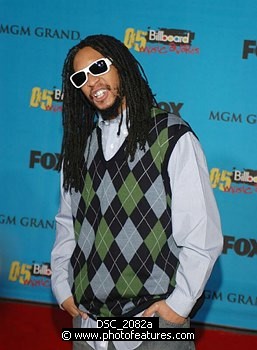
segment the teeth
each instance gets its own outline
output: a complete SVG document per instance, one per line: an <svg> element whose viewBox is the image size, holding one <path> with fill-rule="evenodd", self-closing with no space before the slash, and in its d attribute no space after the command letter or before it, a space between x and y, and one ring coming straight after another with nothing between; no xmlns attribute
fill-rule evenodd
<svg viewBox="0 0 257 350"><path fill-rule="evenodd" d="M102 97L104 94L106 90L107 89L100 89L102 90L98 90L94 95L94 97Z"/></svg>

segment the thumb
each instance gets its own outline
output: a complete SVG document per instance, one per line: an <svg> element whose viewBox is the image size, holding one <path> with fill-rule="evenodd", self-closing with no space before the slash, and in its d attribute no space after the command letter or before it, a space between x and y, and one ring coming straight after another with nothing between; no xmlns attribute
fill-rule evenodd
<svg viewBox="0 0 257 350"><path fill-rule="evenodd" d="M156 304L151 305L149 308L146 309L142 315L142 317L150 317L157 311L157 307Z"/></svg>
<svg viewBox="0 0 257 350"><path fill-rule="evenodd" d="M84 311L79 310L79 313L82 318L82 319L86 320L88 317L87 313L83 312Z"/></svg>

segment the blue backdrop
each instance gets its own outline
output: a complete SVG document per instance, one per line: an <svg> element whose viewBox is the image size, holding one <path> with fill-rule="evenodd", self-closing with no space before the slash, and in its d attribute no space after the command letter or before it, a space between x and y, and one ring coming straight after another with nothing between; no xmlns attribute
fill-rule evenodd
<svg viewBox="0 0 257 350"><path fill-rule="evenodd" d="M210 178L221 214L224 237L224 250L206 287L204 305L195 318L197 322L257 330L257 282L256 278L257 246L256 213L257 193L256 129L257 125L257 23L257 4L255 0L178 1L172 0L163 2L130 0L126 2L99 0L95 2L84 0L70 2L47 0L40 4L33 1L0 0L0 51L1 69L0 91L1 95L0 162L1 199L0 204L0 297L48 303L56 303L50 288L50 254L55 235L54 217L57 211L59 202L59 175L55 169L59 154L62 133L61 122L62 97L61 88L61 71L67 51L81 39L89 34L102 33L113 35L125 43L143 66L160 106L179 114L190 123L197 134L206 153L210 174Z"/></svg>

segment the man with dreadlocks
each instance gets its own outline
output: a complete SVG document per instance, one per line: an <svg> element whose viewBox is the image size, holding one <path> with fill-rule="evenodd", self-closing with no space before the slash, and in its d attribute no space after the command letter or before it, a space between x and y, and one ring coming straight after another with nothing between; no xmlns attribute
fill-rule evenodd
<svg viewBox="0 0 257 350"><path fill-rule="evenodd" d="M221 253L222 239L219 215L210 184L205 158L198 140L189 125L179 117L159 109L141 65L120 41L108 35L93 35L87 37L69 51L63 69L63 123L64 131L60 163L61 177L61 200L59 212L56 217L57 233L51 259L52 273L52 288L60 306L74 317L74 327L95 328L97 317L158 317L160 327L189 327L189 317L201 295L217 258ZM74 342L74 349L174 349L195 349L192 341L161 341L148 339L144 341Z"/></svg>

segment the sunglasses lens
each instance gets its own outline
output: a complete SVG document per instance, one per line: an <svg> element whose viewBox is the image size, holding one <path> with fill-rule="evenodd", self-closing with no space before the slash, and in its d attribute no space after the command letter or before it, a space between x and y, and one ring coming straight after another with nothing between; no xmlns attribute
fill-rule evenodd
<svg viewBox="0 0 257 350"><path fill-rule="evenodd" d="M108 69L106 62L104 60L100 60L95 63L93 64L92 65L89 69L90 73L94 75L98 75L106 72Z"/></svg>
<svg viewBox="0 0 257 350"><path fill-rule="evenodd" d="M81 86L86 80L86 74L83 72L79 72L75 74L74 74L72 78L72 80L76 86Z"/></svg>

